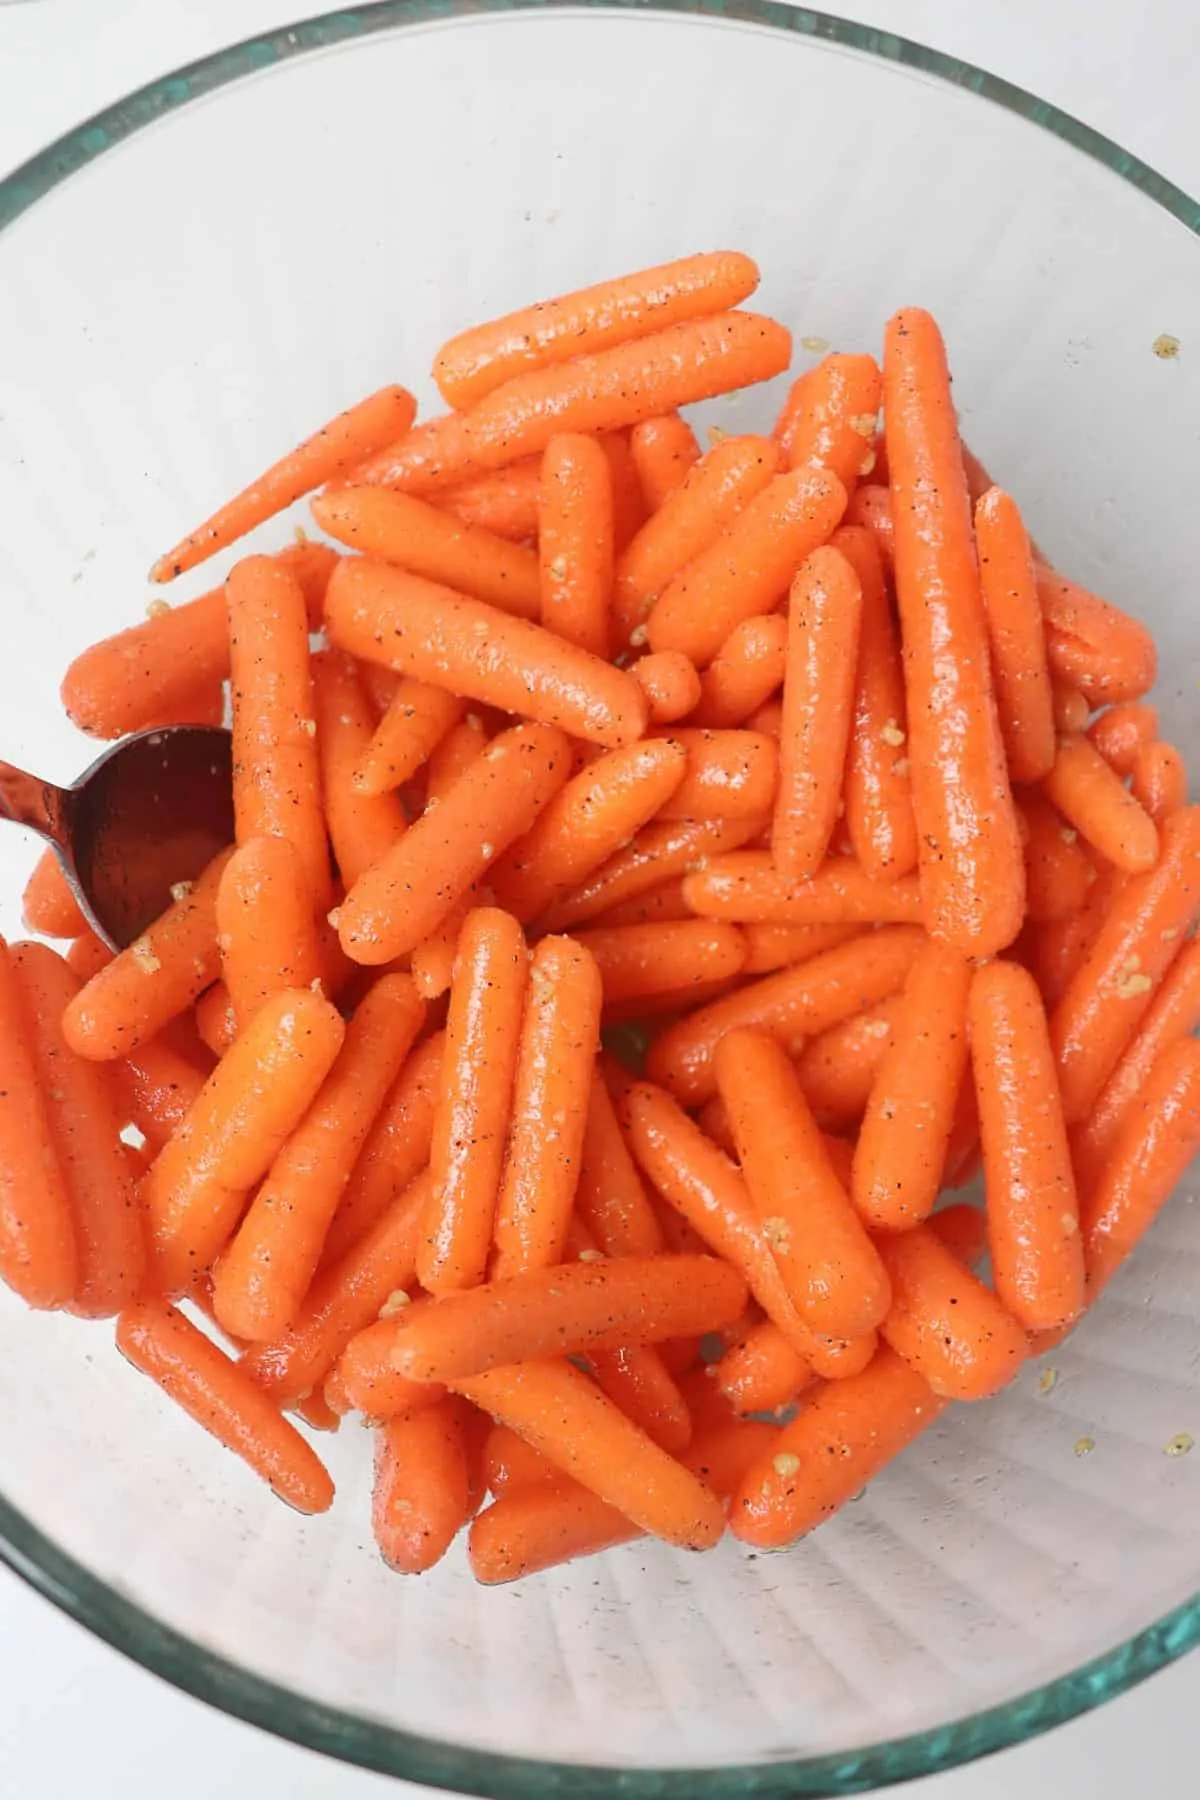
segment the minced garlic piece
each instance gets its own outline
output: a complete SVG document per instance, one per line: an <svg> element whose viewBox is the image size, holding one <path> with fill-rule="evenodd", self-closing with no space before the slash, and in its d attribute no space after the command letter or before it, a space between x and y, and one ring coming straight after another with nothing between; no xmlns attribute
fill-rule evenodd
<svg viewBox="0 0 1200 1800"><path fill-rule="evenodd" d="M1078 1437L1074 1445L1074 1452L1077 1457L1083 1457L1091 1453L1096 1448L1094 1438L1088 1435Z"/></svg>
<svg viewBox="0 0 1200 1800"><path fill-rule="evenodd" d="M137 939L130 948L131 957L136 967L145 974L156 974L161 968L161 962L155 954L149 939L143 936Z"/></svg>
<svg viewBox="0 0 1200 1800"><path fill-rule="evenodd" d="M780 1452L772 1458L774 1471L783 1479L790 1479L800 1472L801 1465L800 1458L793 1453L785 1452Z"/></svg>
<svg viewBox="0 0 1200 1800"><path fill-rule="evenodd" d="M407 1308L411 1303L411 1297L406 1290L401 1288L390 1293L380 1309L378 1316L381 1321L395 1316Z"/></svg>
<svg viewBox="0 0 1200 1800"><path fill-rule="evenodd" d="M171 885L170 891L173 902L180 903L191 894L194 884L192 880L182 880Z"/></svg>

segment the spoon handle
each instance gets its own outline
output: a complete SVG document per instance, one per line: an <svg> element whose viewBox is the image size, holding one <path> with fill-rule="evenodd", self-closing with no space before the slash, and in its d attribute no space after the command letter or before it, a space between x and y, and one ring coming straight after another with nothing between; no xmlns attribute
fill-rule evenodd
<svg viewBox="0 0 1200 1800"><path fill-rule="evenodd" d="M32 828L64 849L68 847L68 795L66 791L6 762L0 761L0 817Z"/></svg>

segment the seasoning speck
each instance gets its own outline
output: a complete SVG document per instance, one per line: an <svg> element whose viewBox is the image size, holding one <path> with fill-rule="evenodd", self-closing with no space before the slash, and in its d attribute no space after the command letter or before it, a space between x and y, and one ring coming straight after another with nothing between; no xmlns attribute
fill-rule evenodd
<svg viewBox="0 0 1200 1800"><path fill-rule="evenodd" d="M1048 1394L1054 1390L1058 1381L1058 1370L1053 1367L1047 1367L1041 1371L1038 1377L1038 1389L1041 1394Z"/></svg>

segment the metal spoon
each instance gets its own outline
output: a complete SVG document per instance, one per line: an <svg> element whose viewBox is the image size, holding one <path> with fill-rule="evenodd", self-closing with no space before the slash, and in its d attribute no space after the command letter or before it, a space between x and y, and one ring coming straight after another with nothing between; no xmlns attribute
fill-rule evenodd
<svg viewBox="0 0 1200 1800"><path fill-rule="evenodd" d="M182 726L144 731L110 746L70 788L62 788L0 761L0 816L38 831L54 847L81 908L95 932L114 950L127 946L171 904L173 884L193 879L234 836L231 737L225 728Z"/></svg>

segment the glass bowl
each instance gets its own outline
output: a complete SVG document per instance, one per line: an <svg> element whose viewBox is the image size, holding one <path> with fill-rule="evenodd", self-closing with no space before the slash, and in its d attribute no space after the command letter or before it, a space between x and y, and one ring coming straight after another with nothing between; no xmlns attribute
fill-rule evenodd
<svg viewBox="0 0 1200 1800"><path fill-rule="evenodd" d="M1200 361L1186 338L1198 301L1197 205L1111 144L1006 83L898 39L764 0L680 0L652 11L459 0L402 0L319 18L238 46L155 83L69 135L0 185L0 583L10 624L0 683L5 754L58 779L75 775L90 753L59 716L55 690L68 655L141 614L150 557L277 452L356 395L396 378L420 387L438 341L470 319L696 248L741 247L762 262L761 304L794 328L801 360L825 347L877 348L883 318L903 301L931 306L949 338L966 436L1026 504L1032 529L1063 567L1149 619L1161 643L1163 733L1199 754L1193 500ZM8 1561L73 1616L180 1687L301 1743L413 1779L495 1796L775 1796L857 1791L952 1764L1035 1733L1116 1693L1196 1642L1200 1457L1163 1453L1180 1432L1200 1433L1200 1215L1188 1184L1082 1329L993 1403L954 1410L834 1522L787 1554L753 1557L732 1544L700 1561L641 1543L503 1591L474 1588L460 1553L419 1581L387 1574L368 1541L368 1440L351 1424L327 1445L341 1493L331 1516L293 1517L122 1362L102 1332L0 1299L0 1528ZM17 895L35 846L0 832L0 929L19 934ZM779 386L700 413L741 429L767 423ZM1184 337L1183 355L1155 354L1162 333Z"/></svg>

